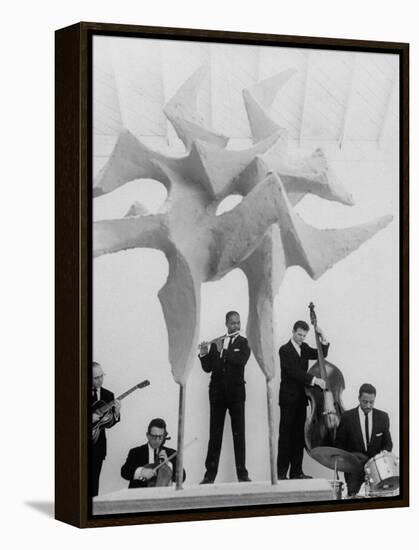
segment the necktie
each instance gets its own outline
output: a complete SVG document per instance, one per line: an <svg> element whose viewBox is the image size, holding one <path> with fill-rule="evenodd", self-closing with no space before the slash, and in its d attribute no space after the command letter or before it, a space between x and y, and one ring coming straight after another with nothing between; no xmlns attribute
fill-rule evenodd
<svg viewBox="0 0 419 550"><path fill-rule="evenodd" d="M96 387L94 390L94 396L93 394L94 402L96 402L98 401L98 393Z"/></svg>
<svg viewBox="0 0 419 550"><path fill-rule="evenodd" d="M224 335L223 345L220 352L220 357L223 357L224 353L224 351L228 349L233 343L233 342L238 335L239 335L240 331L236 331L236 332Z"/></svg>
<svg viewBox="0 0 419 550"><path fill-rule="evenodd" d="M367 448L368 446L370 441L369 434L369 414L365 413L365 425L366 443Z"/></svg>
<svg viewBox="0 0 419 550"><path fill-rule="evenodd" d="M155 463L158 462L158 450L156 449L154 449L154 461Z"/></svg>
<svg viewBox="0 0 419 550"><path fill-rule="evenodd" d="M223 357L225 350L227 350L230 344L231 338L227 336L224 338L223 345L223 346L221 350L220 357Z"/></svg>

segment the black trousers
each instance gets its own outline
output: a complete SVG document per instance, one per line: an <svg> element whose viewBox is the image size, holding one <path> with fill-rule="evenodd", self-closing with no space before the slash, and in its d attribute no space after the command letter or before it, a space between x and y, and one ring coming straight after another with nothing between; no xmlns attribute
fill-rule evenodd
<svg viewBox="0 0 419 550"><path fill-rule="evenodd" d="M238 480L248 477L248 473L245 464L245 401L231 402L210 402L210 432L207 456L205 462L206 472L205 476L209 479L213 481L217 475L223 435L225 416L228 409L230 415L233 438L236 469Z"/></svg>
<svg viewBox="0 0 419 550"><path fill-rule="evenodd" d="M290 466L290 477L297 476L302 473L302 467L304 448L304 429L306 417L306 402L305 397L294 402L284 404L280 404L280 421L278 447L277 470L279 478L286 476Z"/></svg>
<svg viewBox="0 0 419 550"><path fill-rule="evenodd" d="M99 491L99 480L104 458L96 452L93 447L91 466L91 496L94 497L98 495Z"/></svg>
<svg viewBox="0 0 419 550"><path fill-rule="evenodd" d="M358 452L351 454L356 454L360 461L360 468L358 472L345 473L344 476L347 484L347 488L348 496L354 496L358 493L360 489L362 484L365 480L365 474L364 467L365 463L369 460L369 457Z"/></svg>

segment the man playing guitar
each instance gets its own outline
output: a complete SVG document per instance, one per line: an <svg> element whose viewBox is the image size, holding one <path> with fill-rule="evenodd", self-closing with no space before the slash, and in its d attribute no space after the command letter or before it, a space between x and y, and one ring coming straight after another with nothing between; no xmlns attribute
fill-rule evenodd
<svg viewBox="0 0 419 550"><path fill-rule="evenodd" d="M99 363L93 361L92 366L92 392L91 397L92 411L92 424L95 424L101 420L101 416L95 412L95 403L109 403L115 401L113 406L109 413L111 417L106 424L106 428L110 428L120 420L120 402L114 399L114 394L110 391L102 387L104 375L103 369ZM91 491L92 497L97 496L99 491L99 480L103 462L106 456L106 438L105 427L102 427L96 440L92 441L91 468Z"/></svg>

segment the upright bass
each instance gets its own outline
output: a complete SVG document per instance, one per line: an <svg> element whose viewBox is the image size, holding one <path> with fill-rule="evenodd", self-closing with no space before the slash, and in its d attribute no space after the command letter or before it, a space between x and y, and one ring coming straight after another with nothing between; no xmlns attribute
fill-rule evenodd
<svg viewBox="0 0 419 550"><path fill-rule="evenodd" d="M144 468L152 469L154 474L152 478L146 481L147 487L158 487L167 486L171 485L172 481L172 469L168 466L168 462L177 454L174 453L165 459L159 458L153 463L147 464ZM157 457L166 442L166 441L172 439L167 433L160 445L156 449Z"/></svg>
<svg viewBox="0 0 419 550"><path fill-rule="evenodd" d="M143 468L148 468L153 470L154 476L148 480L146 482L147 487L159 487L168 486L172 484L172 480L173 474L172 469L167 465L174 457L178 455L178 451L174 451L165 459L160 458L155 462L147 465ZM157 449L157 454L158 454L168 439L172 439L167 434L166 436L160 445ZM190 445L199 439L196 437L183 447L185 449Z"/></svg>
<svg viewBox="0 0 419 550"><path fill-rule="evenodd" d="M344 408L341 398L342 393L345 388L345 383L343 375L339 368L325 359L319 335L317 331L317 318L314 309L314 303L309 304L311 322L314 328L317 349L318 351L318 361L310 368L308 372L315 377L323 379L326 385L325 391L315 386L311 388L306 388L306 394L308 398L309 406L309 411L305 425L305 445L308 452L313 448L321 446L327 446L333 444Z"/></svg>

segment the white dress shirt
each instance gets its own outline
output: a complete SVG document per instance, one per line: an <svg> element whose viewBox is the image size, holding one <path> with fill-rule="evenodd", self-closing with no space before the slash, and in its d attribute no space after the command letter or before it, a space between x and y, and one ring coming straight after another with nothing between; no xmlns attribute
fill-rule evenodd
<svg viewBox="0 0 419 550"><path fill-rule="evenodd" d="M365 428L365 414L359 405L358 410L360 423L362 434L365 450L367 451L368 448L367 444ZM371 410L368 414L368 421L369 441L371 441L372 434L373 420L373 411Z"/></svg>
<svg viewBox="0 0 419 550"><path fill-rule="evenodd" d="M291 342L298 354L301 358L301 346L295 342L296 341L292 338L291 337ZM316 379L317 378L313 376L313 377L310 384L312 386L314 386ZM327 345L328 342L322 338L320 338L323 345Z"/></svg>
<svg viewBox="0 0 419 550"><path fill-rule="evenodd" d="M295 342L296 341L292 338L291 337L291 342L293 345L299 356L301 357L301 346ZM315 386L314 385L316 379L317 378L313 376L311 381L310 384L311 386Z"/></svg>
<svg viewBox="0 0 419 550"><path fill-rule="evenodd" d="M296 341L292 338L291 337L291 342L293 345L299 356L301 357L301 346L295 342Z"/></svg>

